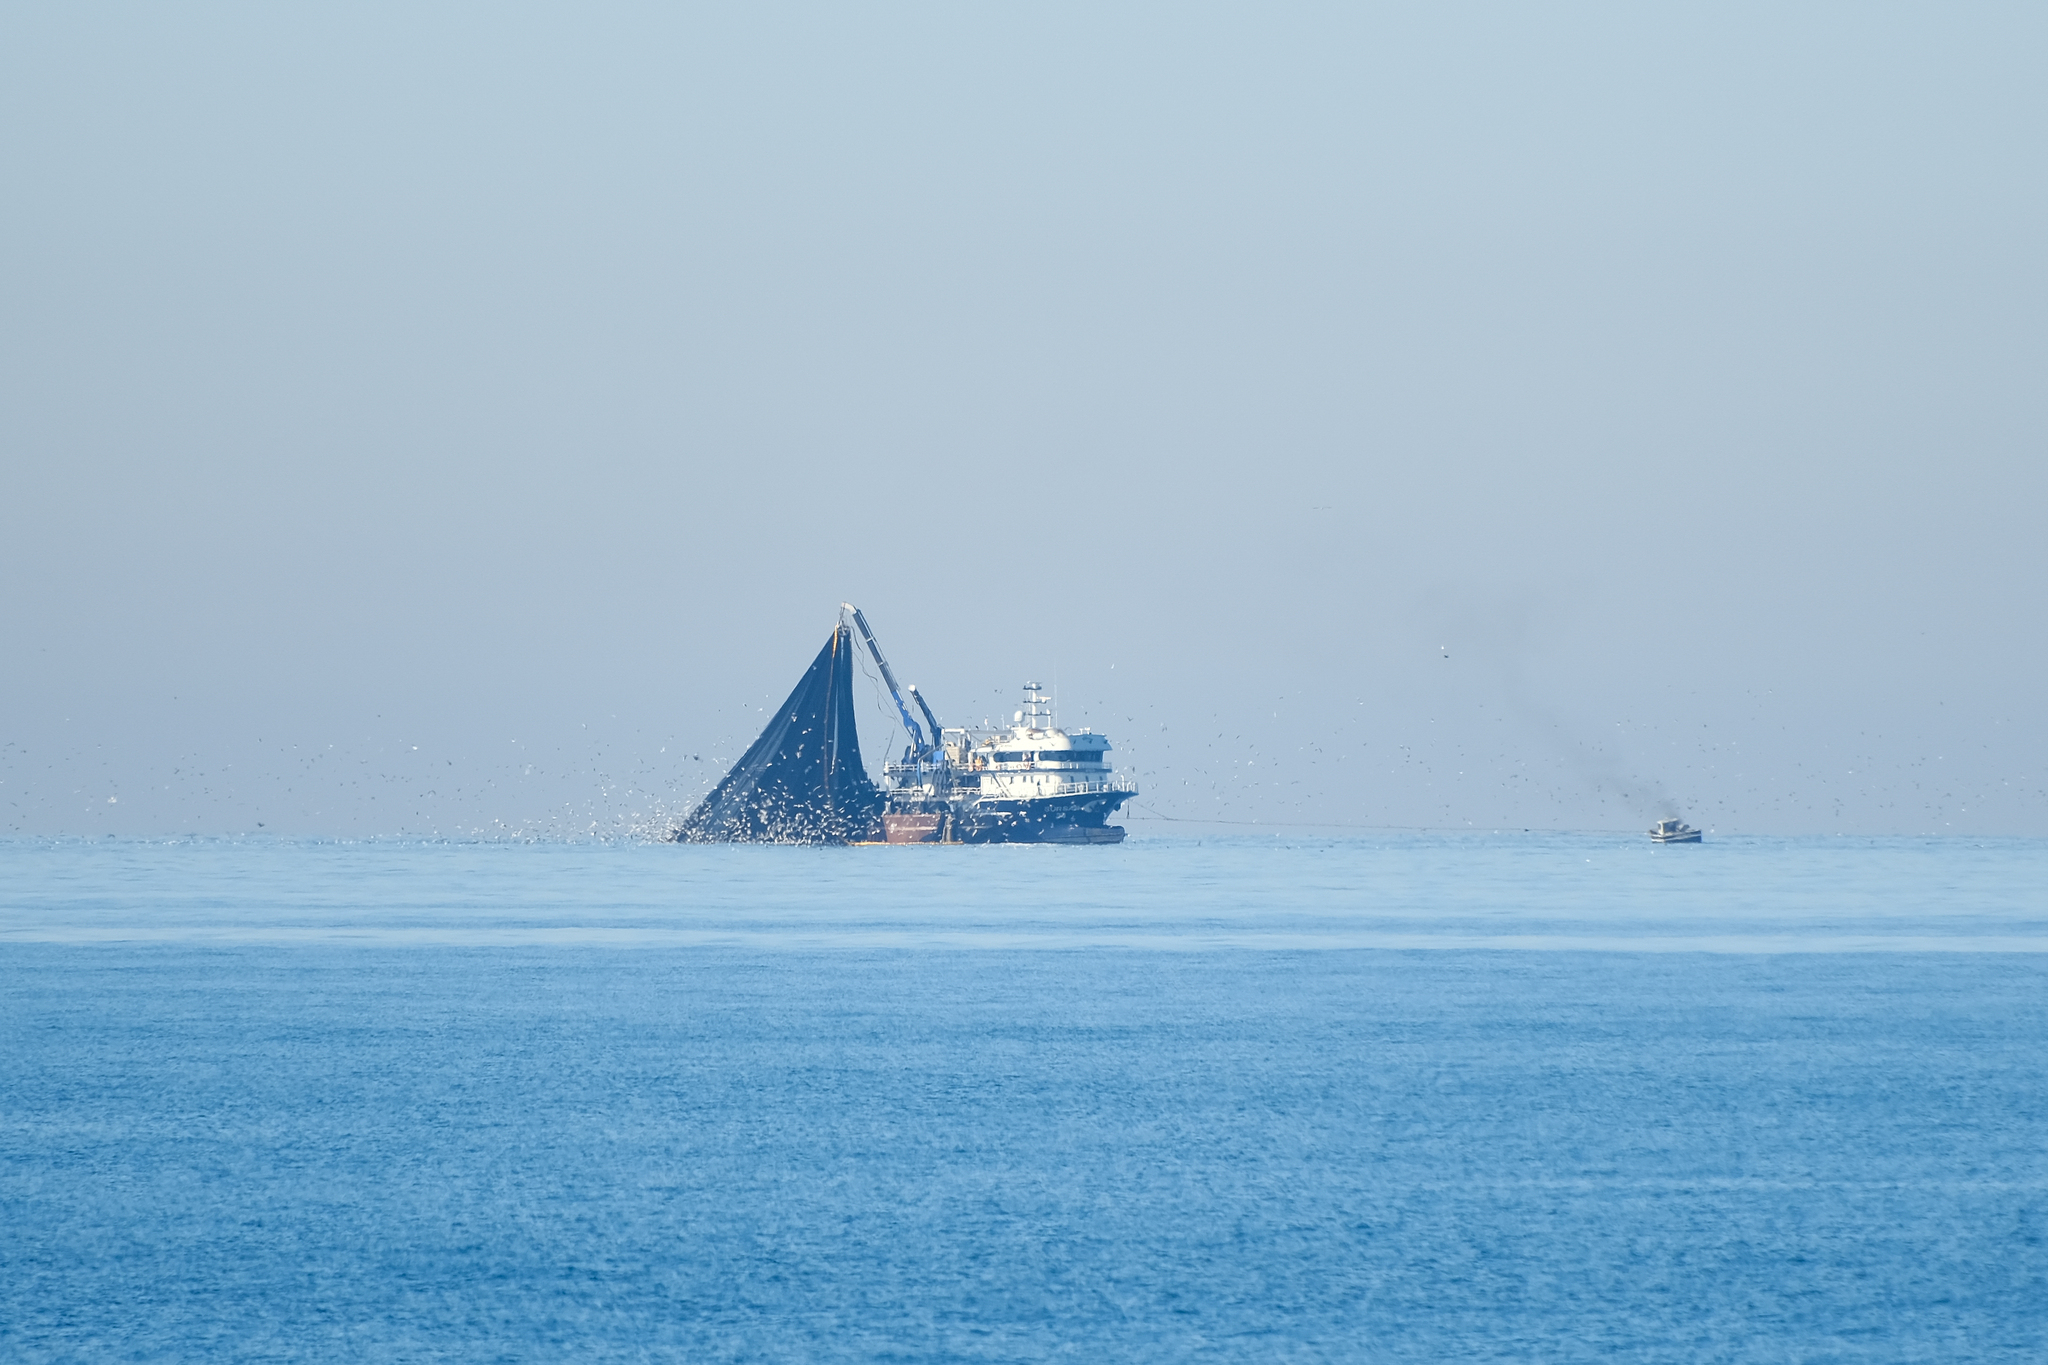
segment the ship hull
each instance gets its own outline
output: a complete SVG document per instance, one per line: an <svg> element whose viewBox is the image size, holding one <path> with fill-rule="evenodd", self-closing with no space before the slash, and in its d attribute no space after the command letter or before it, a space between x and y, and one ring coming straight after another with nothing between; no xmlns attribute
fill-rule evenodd
<svg viewBox="0 0 2048 1365"><path fill-rule="evenodd" d="M925 812L887 813L882 818L885 844L937 843L946 841L946 815L939 811Z"/></svg>
<svg viewBox="0 0 2048 1365"><path fill-rule="evenodd" d="M1101 844L1122 842L1125 830L1106 822L1130 797L1128 792L1096 790L1087 792L1023 798L957 796L951 801L929 797L896 804L883 818L884 843L1024 843Z"/></svg>
<svg viewBox="0 0 2048 1365"><path fill-rule="evenodd" d="M1127 792L1096 791L1087 793L1036 798L981 798L965 804L955 815L954 837L962 843L1116 843L1126 836L1123 828L1106 824L1128 798Z"/></svg>

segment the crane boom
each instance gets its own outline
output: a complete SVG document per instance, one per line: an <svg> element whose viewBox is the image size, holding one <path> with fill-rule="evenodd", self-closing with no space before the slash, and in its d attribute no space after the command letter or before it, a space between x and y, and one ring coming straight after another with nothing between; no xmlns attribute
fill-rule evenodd
<svg viewBox="0 0 2048 1365"><path fill-rule="evenodd" d="M942 741L942 733L940 725L920 690L913 683L908 688L930 728L933 746L937 746Z"/></svg>
<svg viewBox="0 0 2048 1365"><path fill-rule="evenodd" d="M921 762L931 748L905 702L900 689L874 635L860 610L851 603L841 603L850 613L880 670L885 684L889 689L907 731L913 740L917 759ZM933 742L937 740L935 722Z"/></svg>

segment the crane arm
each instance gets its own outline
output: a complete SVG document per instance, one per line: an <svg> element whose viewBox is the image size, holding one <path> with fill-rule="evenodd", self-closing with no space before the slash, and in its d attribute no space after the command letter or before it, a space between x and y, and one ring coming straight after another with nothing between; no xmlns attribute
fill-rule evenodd
<svg viewBox="0 0 2048 1365"><path fill-rule="evenodd" d="M913 683L908 689L929 726L933 745L937 746L943 739L940 725L921 692Z"/></svg>
<svg viewBox="0 0 2048 1365"><path fill-rule="evenodd" d="M907 707L893 673L861 611L851 603L842 603L843 608L850 612L852 617L880 670L885 684L889 689L907 731L913 740L917 756L921 760L929 751L924 735Z"/></svg>

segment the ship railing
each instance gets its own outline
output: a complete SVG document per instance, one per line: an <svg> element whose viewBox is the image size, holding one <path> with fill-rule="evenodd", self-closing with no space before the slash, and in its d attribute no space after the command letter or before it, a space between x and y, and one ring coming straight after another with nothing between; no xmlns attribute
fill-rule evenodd
<svg viewBox="0 0 2048 1365"><path fill-rule="evenodd" d="M1108 792L1120 792L1135 793L1137 789L1134 779L1122 774L1118 774L1102 779L1088 779L1073 781L1061 781L1054 785L1033 787L1032 796L1052 796L1081 795ZM1000 795L1000 787L993 790L985 785L982 791Z"/></svg>
<svg viewBox="0 0 2048 1365"><path fill-rule="evenodd" d="M1136 793L1136 779L1120 772L1103 778L1066 780L1066 770L1035 768L1013 771L983 769L976 776L982 780L992 775L1000 777L1020 777L1028 773L1036 776L1062 778L1054 785L1033 787L1033 796L1081 795L1108 792ZM912 792L918 790L920 773L916 765L892 762L885 765L885 783L892 783L897 790ZM942 795L956 785L928 764L922 771L923 781L932 783ZM988 792L991 788L985 785L981 789Z"/></svg>

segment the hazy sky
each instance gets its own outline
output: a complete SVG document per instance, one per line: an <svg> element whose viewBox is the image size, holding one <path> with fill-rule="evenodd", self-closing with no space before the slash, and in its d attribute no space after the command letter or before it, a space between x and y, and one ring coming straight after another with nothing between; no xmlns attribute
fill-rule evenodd
<svg viewBox="0 0 2048 1365"><path fill-rule="evenodd" d="M2047 834L2048 12L2038 5L1859 5L646 7L10 6L0 24L0 833L617 831L685 806L747 742L853 599L948 723L1007 714L1027 676L1059 681L1063 721L1103 728L1146 789L1137 814L1282 823L1640 829L1663 800L1717 831ZM890 718L863 702L868 759L879 764Z"/></svg>

